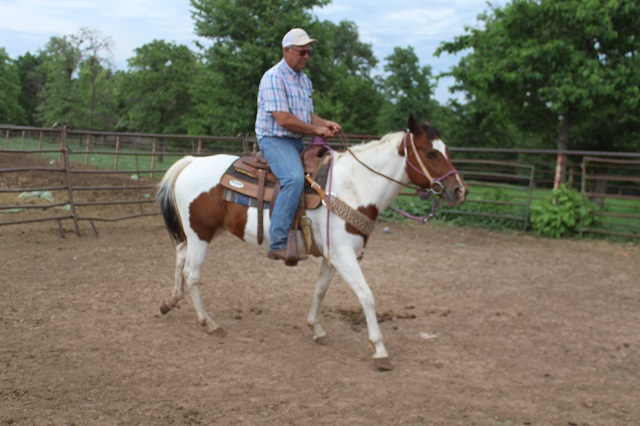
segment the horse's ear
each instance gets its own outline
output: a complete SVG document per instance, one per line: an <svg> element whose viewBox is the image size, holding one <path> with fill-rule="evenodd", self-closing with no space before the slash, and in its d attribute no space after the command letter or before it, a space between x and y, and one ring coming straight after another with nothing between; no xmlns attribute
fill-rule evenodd
<svg viewBox="0 0 640 426"><path fill-rule="evenodd" d="M413 115L410 115L409 118L408 123L408 127L409 131L415 135L417 135L424 131L423 130L418 124Z"/></svg>

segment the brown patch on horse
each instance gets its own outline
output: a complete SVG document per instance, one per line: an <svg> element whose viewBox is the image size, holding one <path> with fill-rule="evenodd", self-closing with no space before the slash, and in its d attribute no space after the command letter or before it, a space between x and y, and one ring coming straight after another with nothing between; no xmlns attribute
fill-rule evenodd
<svg viewBox="0 0 640 426"><path fill-rule="evenodd" d="M208 192L203 193L193 200L189 207L190 215L190 226L202 241L210 242L218 229L223 228L227 230L239 238L244 240L244 230L246 226L248 218L247 213L248 208L239 204L229 203L223 200L224 187L219 185L214 187Z"/></svg>
<svg viewBox="0 0 640 426"><path fill-rule="evenodd" d="M232 234L244 241L244 231L247 225L248 219L248 207L240 204L224 201L225 209L226 212L224 224L224 228Z"/></svg>
<svg viewBox="0 0 640 426"><path fill-rule="evenodd" d="M356 209L358 211L374 221L377 219L379 212L377 206L373 205L372 203L367 206L361 206ZM364 240L365 247L369 236L365 235L349 223L346 223L345 227L347 232L352 234L359 235L363 236Z"/></svg>

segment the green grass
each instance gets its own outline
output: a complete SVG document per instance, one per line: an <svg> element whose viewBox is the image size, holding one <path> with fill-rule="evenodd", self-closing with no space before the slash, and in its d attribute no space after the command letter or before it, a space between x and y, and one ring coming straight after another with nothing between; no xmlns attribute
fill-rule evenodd
<svg viewBox="0 0 640 426"><path fill-rule="evenodd" d="M85 166L103 170L113 170L117 166L117 170L121 170L134 171L139 170L147 172L151 170L151 153L149 152L144 155L133 155L136 151L129 149L119 149L116 163L116 153L115 148L101 148L99 153L92 151L87 152L78 145L77 147L71 147L69 154L69 159L72 164ZM33 156L39 158L56 162L62 160L62 155L59 151L59 143L43 142L41 148L37 140L29 139L22 140L17 138L10 138L7 146L6 141L2 146L9 150L22 151L34 151ZM153 170L158 172L153 175L160 178L162 173L167 169L176 161L183 157L183 155L165 155L163 157L163 161L159 161L158 156L156 158ZM59 152L39 152L40 148L45 151L55 150Z"/></svg>

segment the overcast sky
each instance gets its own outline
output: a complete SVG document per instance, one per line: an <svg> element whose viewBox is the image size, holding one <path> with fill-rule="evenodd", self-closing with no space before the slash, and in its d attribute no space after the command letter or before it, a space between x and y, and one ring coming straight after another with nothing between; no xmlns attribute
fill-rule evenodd
<svg viewBox="0 0 640 426"><path fill-rule="evenodd" d="M189 0L0 0L0 47L4 47L12 59L29 51L34 54L45 46L51 37L75 34L83 27L98 31L105 37L109 36L113 41L113 63L117 68L126 69L128 59L134 55L134 49L157 39L186 45L195 50L195 36ZM435 74L447 70L459 60L455 56L443 55L439 58L432 57L435 50L443 41L452 41L455 36L464 33L463 26L478 26L477 15L489 9L486 0L335 0L328 6L314 11L319 19L333 21L350 20L357 24L361 41L371 44L375 55L382 64L386 56L392 53L394 47L413 47L422 65L431 65ZM447 89L452 80L442 80L436 92L436 98L443 104L450 96ZM492 0L491 4L504 4L506 0Z"/></svg>

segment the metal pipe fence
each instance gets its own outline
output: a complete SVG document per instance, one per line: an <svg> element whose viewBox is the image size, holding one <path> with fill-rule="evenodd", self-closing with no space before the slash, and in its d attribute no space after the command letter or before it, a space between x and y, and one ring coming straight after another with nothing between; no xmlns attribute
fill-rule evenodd
<svg viewBox="0 0 640 426"><path fill-rule="evenodd" d="M463 159L455 161L459 169L463 170L463 175L467 185L471 188L469 196L463 205L456 209L441 208L439 216L448 214L487 217L522 222L522 230L526 231L529 227L529 215L535 187L535 174L536 166L503 161ZM489 206L489 210L485 209L468 208L475 203ZM488 193L495 194L509 194L501 197L497 196L489 197ZM489 188L489 191L482 191L477 197L473 192Z"/></svg>
<svg viewBox="0 0 640 426"><path fill-rule="evenodd" d="M609 159L585 156L582 161L582 169L581 192L584 200L588 200L598 205L599 209L592 213L598 217L599 227L588 227L581 224L581 234L589 233L630 237L640 237L640 198L638 189L640 185L640 160L626 159Z"/></svg>
<svg viewBox="0 0 640 426"><path fill-rule="evenodd" d="M0 135L4 135L4 147L0 141L0 225L7 225L51 221L57 222L60 232L64 236L63 222L72 221L75 233L80 234L80 223L88 223L97 235L97 222L111 222L159 214L154 204L155 185L173 162L185 155L201 156L222 153L238 155L255 151L257 143L253 135L226 137L78 131L64 128L35 128L15 126L0 126ZM465 148L450 147L457 167L471 187L468 201L459 209L439 209L438 216L476 216L517 222L522 230L528 230L531 203L545 199L554 185L557 159L561 156L567 168L566 184L582 192L583 196L605 206L598 213L604 226L582 232L640 237L637 227L618 229L612 223L638 218L640 202L640 153ZM345 142L352 145L380 138L376 135L346 135L345 140L329 140L329 144L339 150Z"/></svg>

